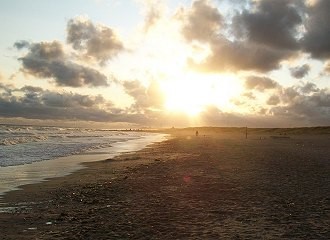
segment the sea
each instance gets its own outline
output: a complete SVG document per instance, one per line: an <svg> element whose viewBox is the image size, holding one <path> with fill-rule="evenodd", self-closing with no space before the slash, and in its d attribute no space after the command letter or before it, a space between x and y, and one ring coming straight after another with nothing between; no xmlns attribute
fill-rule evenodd
<svg viewBox="0 0 330 240"><path fill-rule="evenodd" d="M80 169L84 168L83 162L99 161L115 157L121 153L141 150L152 143L162 141L166 139L166 134L150 133L139 131L135 131L79 128L75 128L48 126L36 126L4 125L3 123L0 127L0 197L10 191L20 189L20 186L44 181L51 178L64 176Z"/></svg>

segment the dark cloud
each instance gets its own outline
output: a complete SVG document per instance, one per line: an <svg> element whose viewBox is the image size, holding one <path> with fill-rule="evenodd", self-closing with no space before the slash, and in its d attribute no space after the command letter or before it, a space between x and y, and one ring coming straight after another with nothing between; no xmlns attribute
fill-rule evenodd
<svg viewBox="0 0 330 240"><path fill-rule="evenodd" d="M273 96L269 97L268 101L267 99L267 104L270 105L277 105L280 103L280 99L279 96L275 95L271 95Z"/></svg>
<svg viewBox="0 0 330 240"><path fill-rule="evenodd" d="M50 92L47 91L42 95L41 99L44 104L48 106L57 107L94 107L99 105L105 103L105 99L101 96L93 97L86 95L75 94L69 93L60 93Z"/></svg>
<svg viewBox="0 0 330 240"><path fill-rule="evenodd" d="M313 125L330 125L330 95L328 90L321 90L310 95L296 94L295 93L295 97L289 96L288 98L290 99L285 106L280 106L274 107L270 109L270 113L276 118L285 118L297 124L310 126Z"/></svg>
<svg viewBox="0 0 330 240"><path fill-rule="evenodd" d="M292 0L261 0L257 1L243 1L241 5L244 10L236 10L236 14L232 17L226 15L226 20L216 8L211 5L209 1L195 1L190 9L182 9L179 15L183 23L182 34L188 41L192 42L195 40L210 44L211 54L207 57L203 61L196 63L190 61L190 65L198 70L209 71L214 72L252 70L263 72L267 72L279 68L282 61L299 56L300 53L305 52L310 53L313 58L324 59L330 59L330 14L330 2L327 0L317 0L312 4L306 5L304 1ZM307 68L299 70L293 70L298 74L292 73L298 78L308 72Z"/></svg>
<svg viewBox="0 0 330 240"><path fill-rule="evenodd" d="M310 66L308 64L304 64L304 65L296 67L291 68L289 69L291 74L291 76L292 76L298 79L304 78L308 74L310 70Z"/></svg>
<svg viewBox="0 0 330 240"><path fill-rule="evenodd" d="M107 86L107 79L105 75L94 69L77 64L69 60L65 53L61 44L56 41L51 42L44 42L31 44L29 48L29 52L23 57L19 59L22 63L22 71L31 75L41 78L50 78L54 79L57 85L64 86L78 87L87 86Z"/></svg>
<svg viewBox="0 0 330 240"><path fill-rule="evenodd" d="M112 104L106 101L102 96L92 96L69 93L58 93L49 91L45 91L36 87L28 86L18 89L13 88L13 86L8 86L0 85L0 117L10 118L11 117L20 117L30 119L70 120L99 121L101 122L106 121L110 121L112 117L117 118L112 113L104 110L102 106ZM11 89L11 95L1 93L2 88Z"/></svg>
<svg viewBox="0 0 330 240"><path fill-rule="evenodd" d="M328 125L330 124L330 93L328 88L322 89L317 88L315 84L307 82L307 83L300 86L284 87L280 87L276 89L278 90L277 94L270 97L267 103L271 106L267 112L269 114L275 119L286 121L291 124L295 126L299 125L303 126Z"/></svg>
<svg viewBox="0 0 330 240"><path fill-rule="evenodd" d="M142 85L140 81L136 80L132 81L125 81L123 84L124 89L127 94L133 98L135 102L135 106L139 108L141 107L145 108L143 107L150 105L146 102L148 102L146 98L146 90L144 86Z"/></svg>
<svg viewBox="0 0 330 240"><path fill-rule="evenodd" d="M2 93L2 95L7 97L12 95L13 87L14 86L10 85L2 84L0 81L0 96Z"/></svg>
<svg viewBox="0 0 330 240"><path fill-rule="evenodd" d="M236 127L243 127L247 126L252 127L276 127L283 124L283 121L274 118L270 116L265 116L264 114L260 115L256 114L250 114L228 113L224 112L214 106L209 106L206 110L201 113L200 117L205 125L210 126ZM242 131L242 137L244 132Z"/></svg>
<svg viewBox="0 0 330 240"><path fill-rule="evenodd" d="M247 78L245 82L245 87L248 89L255 89L261 91L268 89L275 89L280 86L279 85L277 82L271 79L266 77L251 76Z"/></svg>
<svg viewBox="0 0 330 240"><path fill-rule="evenodd" d="M20 91L27 92L42 92L43 90L43 89L39 87L29 86L25 86L21 88Z"/></svg>
<svg viewBox="0 0 330 240"><path fill-rule="evenodd" d="M0 118L13 118L18 117L28 119L50 120L79 121L88 121L110 123L130 123L147 126L153 126L167 122L168 123L173 120L167 119L163 113L156 108L160 105L159 92L159 87L157 83L153 83L145 89L136 83L127 84L127 89L131 90L131 94L136 97L135 102L130 109L120 109L113 106L112 102L105 100L101 95L95 96L64 92L60 93L47 90L32 86L27 86L20 88L16 88L11 85L5 85L0 83ZM148 101L142 101L142 94Z"/></svg>
<svg viewBox="0 0 330 240"><path fill-rule="evenodd" d="M45 120L58 121L56 120L67 121L87 121L109 123L131 123L141 125L150 125L155 126L162 119L161 115L152 111L146 111L143 113L130 113L123 109L114 108L112 102L106 101L102 96L93 96L69 93L66 92L60 93L49 91L33 91L34 87L29 86L18 89L13 88L13 86L6 85L0 85L0 118L17 118ZM3 91L4 86L6 89L11 89L9 94Z"/></svg>
<svg viewBox="0 0 330 240"><path fill-rule="evenodd" d="M295 50L299 48L299 44L296 38L297 34L297 27L303 22L296 8L298 7L294 5L294 1L290 0L264 0L255 2L256 6L250 10L245 10L241 13L235 16L233 20L233 25L236 36L246 38L248 41L273 48L288 50Z"/></svg>
<svg viewBox="0 0 330 240"><path fill-rule="evenodd" d="M300 96L300 94L297 88L295 87L289 87L287 88L283 88L279 90L279 94L281 97L282 102L287 103L285 104L290 104L291 102L295 102Z"/></svg>
<svg viewBox="0 0 330 240"><path fill-rule="evenodd" d="M132 97L133 97L134 101L136 102L132 105L131 110L135 112L142 112L149 108L153 108L158 109L162 108L164 104L164 96L157 81L151 81L150 85L147 87L143 86L140 81L136 80L134 81L125 81L123 84L126 93Z"/></svg>
<svg viewBox="0 0 330 240"><path fill-rule="evenodd" d="M309 6L307 10L308 16L307 21L305 26L306 30L306 33L302 39L302 43L305 51L311 53L312 57L322 59L329 59L330 57L330 23L330 0L317 0L314 5Z"/></svg>
<svg viewBox="0 0 330 240"><path fill-rule="evenodd" d="M14 43L14 47L19 50L23 49L24 48L28 48L30 46L30 42L29 42L25 40L22 40L18 41Z"/></svg>
<svg viewBox="0 0 330 240"><path fill-rule="evenodd" d="M254 108L254 113L252 114L226 113L214 106L210 106L201 113L200 118L204 125L217 126L235 126L278 127L301 126L330 125L330 94L329 89L314 89L304 94L300 89L300 87L290 87L288 88L278 87L279 94L270 96L267 102L268 106L260 108Z"/></svg>
<svg viewBox="0 0 330 240"><path fill-rule="evenodd" d="M216 35L220 30L223 27L224 21L223 17L215 6L210 5L209 1L205 0L198 0L193 2L191 9L187 10L183 9L177 14L178 18L182 20L184 24L182 30L182 32L186 39L190 41L194 40L203 41L208 41L216 36Z"/></svg>
<svg viewBox="0 0 330 240"><path fill-rule="evenodd" d="M327 108L327 111L328 115L326 116L329 116L330 110L330 92L328 90L322 89L324 90L321 90L308 97L310 101L314 102L317 107L322 107ZM328 118L328 119L330 123L330 118Z"/></svg>
<svg viewBox="0 0 330 240"><path fill-rule="evenodd" d="M57 41L52 41L54 42L44 42L31 44L29 48L30 52L29 54L34 55L32 56L39 59L50 60L57 60L62 59L66 56L65 55L62 44L61 43Z"/></svg>
<svg viewBox="0 0 330 240"><path fill-rule="evenodd" d="M88 19L79 18L69 19L67 26L67 42L72 45L73 49L80 51L87 58L91 58L103 64L104 63L115 56L124 49L123 43L121 42L119 38L114 31L114 30L106 26L98 24L94 24Z"/></svg>
<svg viewBox="0 0 330 240"><path fill-rule="evenodd" d="M190 9L181 9L179 15L183 25L182 30L182 34L188 41L192 42L195 40L207 43L210 45L211 54L202 61L197 64L190 59L189 63L191 67L201 71L214 72L233 71L252 70L264 72L279 68L282 61L291 57L295 54L287 40L279 40L278 46L273 43L266 44L252 39L228 39L225 34L223 29L225 25L224 19L217 8L213 7L208 1L195 1ZM285 8L288 13L295 10ZM267 1L270 6L272 4ZM285 19L285 16L280 16ZM275 23L277 19L273 21ZM274 11L276 12L281 10Z"/></svg>
<svg viewBox="0 0 330 240"><path fill-rule="evenodd" d="M219 38L213 41L211 47L212 53L202 62L197 64L193 62L189 65L199 70L210 72L237 71L249 70L253 70L261 72L266 72L280 67L280 62L285 59L291 56L292 52L276 50L266 47L240 42L233 42L223 38Z"/></svg>
<svg viewBox="0 0 330 240"><path fill-rule="evenodd" d="M307 83L298 89L304 94L308 94L313 92L317 92L321 90L316 86L316 84L309 82L307 82Z"/></svg>

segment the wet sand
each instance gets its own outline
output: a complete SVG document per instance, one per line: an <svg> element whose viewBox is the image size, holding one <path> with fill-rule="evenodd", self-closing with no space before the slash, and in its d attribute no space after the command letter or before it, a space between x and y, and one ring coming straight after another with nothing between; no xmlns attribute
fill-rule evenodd
<svg viewBox="0 0 330 240"><path fill-rule="evenodd" d="M200 130L197 138L192 131L173 131L173 138L135 153L126 154L116 158L87 164L87 168L65 177L53 179L47 182L25 186L23 191L11 192L4 197L5 203L0 210L9 210L0 214L0 239L329 239L330 213L330 134L319 135L311 134L278 135L274 138L271 133L263 134L252 134L246 139L244 133L223 133Z"/></svg>

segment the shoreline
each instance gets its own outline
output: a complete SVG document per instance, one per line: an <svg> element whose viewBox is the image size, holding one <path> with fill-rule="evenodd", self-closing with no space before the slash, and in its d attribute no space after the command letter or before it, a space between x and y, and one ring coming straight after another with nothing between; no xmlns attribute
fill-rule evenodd
<svg viewBox="0 0 330 240"><path fill-rule="evenodd" d="M110 147L98 149L78 154L55 158L55 159L46 160L22 165L3 167L0 168L0 180L2 185L0 187L0 203L1 203L3 196L12 191L20 190L22 186L47 181L54 178L63 177L71 174L86 167L84 163L102 161L108 158L112 158L126 152L134 152L140 150L153 143L165 140L167 135L163 134L156 134L154 133L149 135L143 136L137 139L128 139L125 141L119 141L115 143Z"/></svg>
<svg viewBox="0 0 330 240"><path fill-rule="evenodd" d="M1 211L2 208L17 208L18 211L24 211L25 207L29 208L29 204L34 204L32 200L33 198L27 201L23 201L23 199L27 200L26 195L31 193L34 195L40 196L44 193L39 194L38 192L44 189L48 190L67 183L79 181L79 177L88 174L92 174L98 171L99 168L104 164L110 167L108 173L111 178L115 179L119 177L125 169L133 168L142 164L146 164L153 163L135 156L137 152L141 152L148 149L153 147L152 146L162 142L154 142L149 144L145 148L135 151L118 153L109 158L80 163L81 168L62 176L49 178L45 178L44 180L28 184L22 185L17 189L12 190L5 193L0 200L0 213L6 213L6 211ZM12 213L11 209L8 213ZM97 175L94 176L97 178Z"/></svg>
<svg viewBox="0 0 330 240"><path fill-rule="evenodd" d="M87 168L78 171L68 176L38 184L25 186L23 191L12 192L5 196L9 208L23 202L25 207L20 206L11 213L0 213L0 226L3 230L3 239L78 239L86 238L91 239L144 239L148 238L159 239L244 239L248 238L285 239L299 238L324 239L328 236L329 216L328 199L329 185L329 135L317 136L303 135L286 139L261 139L257 136L246 140L241 136L209 135L196 137L191 133L179 133L168 140L154 144L137 152L124 154L115 158L87 164Z"/></svg>

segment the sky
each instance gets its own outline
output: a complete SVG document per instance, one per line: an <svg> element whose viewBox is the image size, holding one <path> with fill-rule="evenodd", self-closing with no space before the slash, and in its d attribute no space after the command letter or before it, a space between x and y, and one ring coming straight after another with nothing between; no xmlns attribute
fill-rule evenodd
<svg viewBox="0 0 330 240"><path fill-rule="evenodd" d="M0 102L0 123L76 126L111 128L142 128L208 126L291 127L330 126L330 14L330 0L320 0L147 0L1 0L0 5Z"/></svg>

